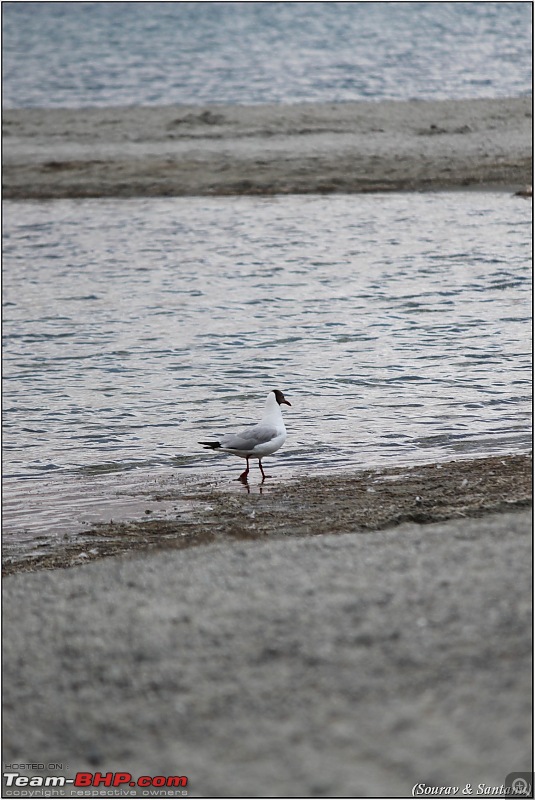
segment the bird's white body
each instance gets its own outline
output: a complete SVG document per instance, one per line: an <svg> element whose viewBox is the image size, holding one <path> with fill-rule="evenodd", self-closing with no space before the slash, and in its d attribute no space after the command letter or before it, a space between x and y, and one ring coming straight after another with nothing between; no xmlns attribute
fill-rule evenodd
<svg viewBox="0 0 535 800"><path fill-rule="evenodd" d="M220 449L244 458L255 457L261 458L272 454L282 447L287 437L286 429L280 407L273 392L270 392L267 397L261 422L255 425L248 426L237 434L229 434L222 437L220 441Z"/></svg>
<svg viewBox="0 0 535 800"><path fill-rule="evenodd" d="M247 468L240 478L245 483L249 468L249 458L257 458L263 478L265 478L261 462L262 458L272 454L282 447L287 437L286 430L280 406L282 404L291 405L279 390L274 390L268 394L260 423L246 427L239 434L227 434L218 441L212 442L199 442L207 448L219 450L239 456L247 460Z"/></svg>

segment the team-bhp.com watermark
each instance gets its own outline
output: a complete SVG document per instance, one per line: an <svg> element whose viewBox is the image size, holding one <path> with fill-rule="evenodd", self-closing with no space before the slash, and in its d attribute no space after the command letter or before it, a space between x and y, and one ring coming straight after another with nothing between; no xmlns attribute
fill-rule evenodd
<svg viewBox="0 0 535 800"><path fill-rule="evenodd" d="M491 785L484 783L473 784L469 782L463 786L447 785L441 786L427 784L423 782L415 784L412 788L412 797L499 797L533 798L533 773L523 773L517 772L508 774L503 784L497 785Z"/></svg>
<svg viewBox="0 0 535 800"><path fill-rule="evenodd" d="M73 779L62 775L24 775L15 769L8 771L4 767L3 778L3 796L24 798L39 797L88 797L95 796L94 790L105 791L107 797L160 797L167 796L178 797L187 796L188 777L184 776L152 776L144 775L134 779L130 772L77 772ZM20 765L25 768L30 765ZM31 765L38 767L42 765Z"/></svg>

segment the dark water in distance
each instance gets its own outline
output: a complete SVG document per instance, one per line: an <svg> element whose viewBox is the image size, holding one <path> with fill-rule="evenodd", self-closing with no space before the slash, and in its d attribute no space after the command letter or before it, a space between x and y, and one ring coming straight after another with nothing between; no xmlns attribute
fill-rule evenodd
<svg viewBox="0 0 535 800"><path fill-rule="evenodd" d="M531 94L531 4L526 2L350 3L256 2L252 3L96 2L3 2L3 102L6 107L70 107L111 105L330 102L391 99L397 100L516 96Z"/></svg>

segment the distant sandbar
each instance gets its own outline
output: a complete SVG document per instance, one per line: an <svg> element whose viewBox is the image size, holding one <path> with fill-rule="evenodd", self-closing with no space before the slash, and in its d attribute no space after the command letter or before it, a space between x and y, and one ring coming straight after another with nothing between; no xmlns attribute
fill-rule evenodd
<svg viewBox="0 0 535 800"><path fill-rule="evenodd" d="M76 197L107 197L314 193L442 190L468 188L494 188L522 190L531 182L532 158L531 97L502 99L325 104L187 107L183 106L73 109L21 109L4 111L4 197L10 199Z"/></svg>

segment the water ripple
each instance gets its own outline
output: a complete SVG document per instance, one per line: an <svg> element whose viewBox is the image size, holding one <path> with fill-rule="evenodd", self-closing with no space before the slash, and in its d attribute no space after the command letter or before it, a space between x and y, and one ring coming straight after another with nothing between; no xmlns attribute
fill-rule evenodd
<svg viewBox="0 0 535 800"><path fill-rule="evenodd" d="M488 3L301 3L279 2L213 4L208 12L203 3L6 3L3 9L3 76L4 102L10 106L67 107L172 104L220 104L336 102L385 99L402 100L462 97L511 97L531 94L531 6L526 2ZM388 231L391 244L401 240L403 231ZM295 231L291 219L285 225L289 242ZM145 243L144 253L154 252L152 246ZM278 248L277 242L267 242L265 247Z"/></svg>

